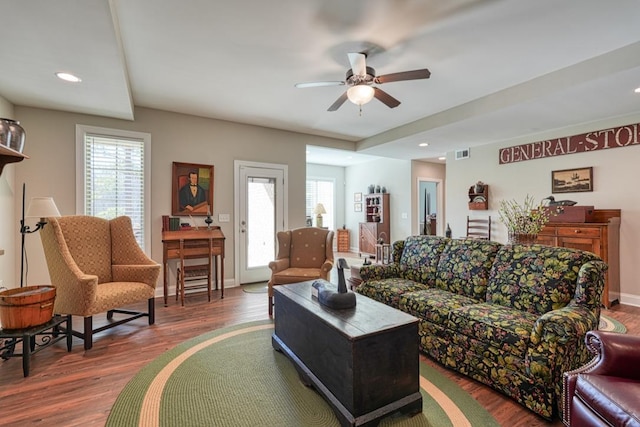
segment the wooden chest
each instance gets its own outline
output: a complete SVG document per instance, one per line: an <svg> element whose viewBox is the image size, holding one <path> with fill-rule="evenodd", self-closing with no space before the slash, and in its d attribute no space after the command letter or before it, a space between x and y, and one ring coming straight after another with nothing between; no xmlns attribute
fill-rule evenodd
<svg viewBox="0 0 640 427"><path fill-rule="evenodd" d="M296 366L306 384L313 385L332 407L341 424L351 426L369 423L376 425L374 421L396 411L400 411L412 415L422 411L422 398L419 387L418 319L393 308L358 294L356 307L343 310L333 310L319 304L318 300L311 296L311 281L274 287L275 305L275 329L272 340L274 348L286 354Z"/></svg>
<svg viewBox="0 0 640 427"><path fill-rule="evenodd" d="M594 206L579 206L555 206L544 208L550 212L549 221L553 223L557 222L562 223L577 223L594 222Z"/></svg>

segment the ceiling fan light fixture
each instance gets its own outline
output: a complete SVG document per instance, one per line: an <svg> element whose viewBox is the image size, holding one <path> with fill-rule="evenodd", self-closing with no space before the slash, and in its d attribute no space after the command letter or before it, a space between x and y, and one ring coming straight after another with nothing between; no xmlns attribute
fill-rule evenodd
<svg viewBox="0 0 640 427"><path fill-rule="evenodd" d="M347 91L347 96L350 101L355 104L361 106L369 102L373 99L374 95L374 90L371 86L364 84L361 84L350 87Z"/></svg>

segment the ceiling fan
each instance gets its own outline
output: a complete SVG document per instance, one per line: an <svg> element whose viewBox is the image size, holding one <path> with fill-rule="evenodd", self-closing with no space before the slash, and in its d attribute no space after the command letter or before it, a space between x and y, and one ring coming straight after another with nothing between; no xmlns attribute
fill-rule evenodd
<svg viewBox="0 0 640 427"><path fill-rule="evenodd" d="M360 112L362 106L370 101L375 97L390 108L396 108L401 102L384 91L372 85L408 80L425 79L429 78L431 74L428 69L422 69L388 74L380 76L375 76L375 70L371 67L366 66L366 54L362 53L348 53L351 69L347 70L345 81L332 81L299 83L295 85L297 88L348 85L349 89L340 96L328 109L328 111L336 111L348 99L352 102L360 107Z"/></svg>

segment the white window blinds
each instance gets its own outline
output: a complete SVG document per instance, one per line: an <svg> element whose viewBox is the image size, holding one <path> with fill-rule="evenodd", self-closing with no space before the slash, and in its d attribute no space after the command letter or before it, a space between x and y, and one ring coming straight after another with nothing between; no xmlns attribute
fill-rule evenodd
<svg viewBox="0 0 640 427"><path fill-rule="evenodd" d="M131 218L135 237L143 250L147 247L148 216L146 199L148 192L145 166L148 162L144 138L132 138L84 132L82 149L83 189L82 214L109 219L124 215Z"/></svg>

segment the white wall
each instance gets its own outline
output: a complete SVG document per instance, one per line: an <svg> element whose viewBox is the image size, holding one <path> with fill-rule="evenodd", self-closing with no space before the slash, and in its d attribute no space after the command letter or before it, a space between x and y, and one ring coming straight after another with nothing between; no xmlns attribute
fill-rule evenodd
<svg viewBox="0 0 640 427"><path fill-rule="evenodd" d="M14 203L20 197L16 197L16 191L20 193L20 189L15 186L15 162L5 166L0 176L0 251L4 251L4 255L0 256L0 281L2 281L2 286L9 288L19 286L19 273L16 275L15 265L20 263L19 250L19 246L16 251L16 241L19 242L16 238L16 231L20 228L19 220L19 216L15 216ZM0 117L4 118L15 119L14 108L12 104L2 97L0 97ZM28 133L25 145L28 144Z"/></svg>
<svg viewBox="0 0 640 427"><path fill-rule="evenodd" d="M350 249L355 252L359 251L358 236L359 223L364 221L365 212L354 212L354 193L360 192L364 195L368 193L368 186L372 184L386 187L387 192L390 193L390 215L391 219L390 228L390 241L402 239L411 234L412 214L412 197L416 194L412 189L411 161L391 159L381 159L365 163L347 167L345 175L346 186L345 191L346 204L345 217L347 228L351 230L350 235ZM407 218L402 218L405 213Z"/></svg>
<svg viewBox="0 0 640 427"><path fill-rule="evenodd" d="M16 182L27 182L28 197L52 195L62 215L75 214L75 125L80 124L151 133L151 206L152 234L151 256L156 262L162 263L161 216L171 213L171 173L173 161L214 165L215 187L213 216L215 225L220 225L226 237L225 252L226 286L234 285L233 275L234 233L237 229L232 222L218 224L218 214L225 213L234 219L233 160L243 160L270 163L287 164L289 173L289 226L293 228L305 226L305 206L306 144L319 145L328 144L345 149L353 149L352 143L273 129L136 107L134 121L129 121L26 107L15 107L16 115L27 132L25 152L30 158L22 162L16 170ZM48 274L39 237L35 234L28 237L27 246L30 264L28 284L48 283ZM19 209L15 197L9 209L2 209L3 214L16 215ZM10 232L17 234L18 224ZM199 222L204 225L202 217Z"/></svg>
<svg viewBox="0 0 640 427"><path fill-rule="evenodd" d="M492 240L507 242L506 229L499 219L497 210L501 199L516 199L522 201L527 194L539 200L551 195L551 171L583 167L593 167L594 191L562 194L560 198L577 201L579 205L593 205L597 209L621 209L620 250L621 288L620 302L640 306L640 246L640 196L635 188L640 182L640 145L633 146L499 165L497 152L500 148L559 137L575 135L597 130L640 122L640 116L580 126L566 130L561 134L545 133L482 147L472 148L470 159L454 161L452 152L447 155L446 205L447 209L447 220L451 225L454 237L464 235L466 231L466 215L491 215L493 224ZM489 211L469 211L467 191L478 179L489 185Z"/></svg>

